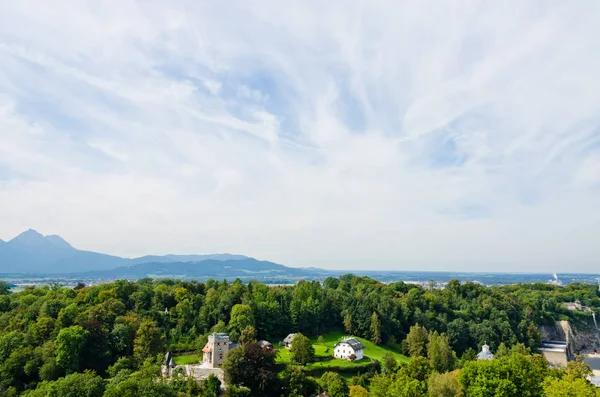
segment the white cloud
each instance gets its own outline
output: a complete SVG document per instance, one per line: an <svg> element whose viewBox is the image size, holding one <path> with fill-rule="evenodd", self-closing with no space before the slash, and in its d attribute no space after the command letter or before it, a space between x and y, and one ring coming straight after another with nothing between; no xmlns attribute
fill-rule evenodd
<svg viewBox="0 0 600 397"><path fill-rule="evenodd" d="M0 3L0 168L15 171L0 181L0 238L7 239L29 227L61 235L78 247L123 255L196 252L239 252L292 265L350 268L497 270L594 270L600 250L593 236L600 234L598 159L600 151L600 54L597 50L599 5L567 3L541 6L538 1L513 4L468 1L455 3L323 2L280 3L269 1L236 4L186 2L175 5L156 1L64 2L50 9L35 1Z"/></svg>

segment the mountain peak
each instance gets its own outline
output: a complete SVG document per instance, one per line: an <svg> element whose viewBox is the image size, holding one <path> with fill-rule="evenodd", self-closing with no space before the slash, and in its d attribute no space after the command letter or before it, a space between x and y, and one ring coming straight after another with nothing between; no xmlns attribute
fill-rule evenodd
<svg viewBox="0 0 600 397"><path fill-rule="evenodd" d="M53 235L45 236L38 232L32 229L28 229L28 230L20 234L7 243L13 246L28 249L33 249L38 250L44 247L51 249L74 249L71 245L59 236Z"/></svg>
<svg viewBox="0 0 600 397"><path fill-rule="evenodd" d="M23 232L8 242L26 242L43 241L44 237L43 235L36 231L32 229L28 229L28 230Z"/></svg>

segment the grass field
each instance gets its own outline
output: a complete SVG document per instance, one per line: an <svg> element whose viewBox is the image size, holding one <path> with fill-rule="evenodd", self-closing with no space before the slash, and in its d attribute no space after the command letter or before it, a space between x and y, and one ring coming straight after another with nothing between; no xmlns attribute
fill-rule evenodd
<svg viewBox="0 0 600 397"><path fill-rule="evenodd" d="M399 345L377 345L363 338L357 338L365 347L365 359L353 362L346 360L331 358L333 359L308 364L306 367L310 369L316 368L339 367L350 367L366 363L373 359L381 360L386 352L390 352L395 357L397 361L409 361L409 358L399 353ZM345 335L340 332L333 332L323 336L323 343L317 342L317 338L310 338L315 350L315 356L320 357L333 356L334 347L335 343L339 342ZM277 360L278 363L291 363L291 354L289 350L284 348L280 348L278 353Z"/></svg>
<svg viewBox="0 0 600 397"><path fill-rule="evenodd" d="M182 365L199 363L202 361L202 357L198 355L185 355L183 356L174 356L173 359L176 365Z"/></svg>

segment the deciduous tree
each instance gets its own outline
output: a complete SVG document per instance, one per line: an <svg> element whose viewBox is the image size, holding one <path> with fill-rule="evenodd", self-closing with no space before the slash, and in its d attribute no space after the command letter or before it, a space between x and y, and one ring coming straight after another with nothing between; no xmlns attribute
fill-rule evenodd
<svg viewBox="0 0 600 397"><path fill-rule="evenodd" d="M448 372L441 374L435 373L430 376L428 383L428 393L429 397L460 397L464 394L458 378L458 373L456 372Z"/></svg>
<svg viewBox="0 0 600 397"><path fill-rule="evenodd" d="M452 350L448 341L448 337L442 333L441 335L436 331L435 331L429 335L429 341L427 347L427 353L431 367L436 371L442 373L454 369L455 359L455 354Z"/></svg>
<svg viewBox="0 0 600 397"><path fill-rule="evenodd" d="M301 365L305 365L310 362L314 361L315 351L313 346L309 339L301 333L296 333L292 340L291 357L294 362Z"/></svg>
<svg viewBox="0 0 600 397"><path fill-rule="evenodd" d="M149 319L145 319L140 323L134 343L134 354L138 361L142 361L147 358L156 356L163 348L164 342L164 337L161 331L157 326L155 322Z"/></svg>
<svg viewBox="0 0 600 397"><path fill-rule="evenodd" d="M64 369L67 374L77 372L80 366L80 362L82 361L81 353L87 341L88 332L78 325L61 329L57 336L55 344L56 346L56 360L58 365Z"/></svg>
<svg viewBox="0 0 600 397"><path fill-rule="evenodd" d="M357 385L354 385L349 387L349 397L368 397L370 396L368 390L361 386Z"/></svg>

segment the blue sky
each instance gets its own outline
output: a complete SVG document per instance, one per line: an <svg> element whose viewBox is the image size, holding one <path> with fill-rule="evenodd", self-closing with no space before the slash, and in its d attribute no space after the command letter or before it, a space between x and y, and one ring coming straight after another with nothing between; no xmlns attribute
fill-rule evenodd
<svg viewBox="0 0 600 397"><path fill-rule="evenodd" d="M2 2L0 12L0 238L6 241L27 228L62 236L78 248L126 256L149 254L233 252L296 266L356 269L519 271L597 271L600 260L600 56L600 3L591 1L557 2L446 2L328 1L176 2L119 0L115 1L60 1L52 7L41 1Z"/></svg>

